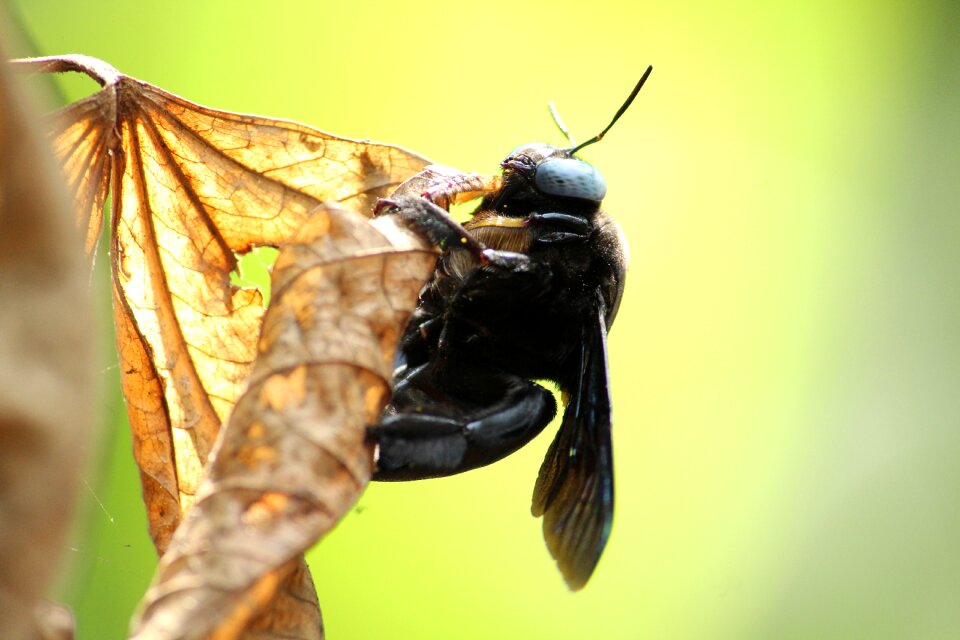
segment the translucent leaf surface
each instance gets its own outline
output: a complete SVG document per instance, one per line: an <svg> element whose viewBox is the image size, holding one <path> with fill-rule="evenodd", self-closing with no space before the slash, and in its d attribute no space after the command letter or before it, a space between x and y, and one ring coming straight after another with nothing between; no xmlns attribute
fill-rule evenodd
<svg viewBox="0 0 960 640"><path fill-rule="evenodd" d="M369 211L371 203L427 164L423 158L397 147L344 139L295 123L207 109L125 75L100 60L76 55L18 61L19 65L47 72L80 71L103 85L102 90L64 109L56 117L53 140L75 197L89 252L95 247L108 187L112 194L111 249L115 313L123 383L153 539L162 554L183 513L194 501L202 470L220 425L238 396L251 366L263 311L259 291L238 288L229 281L238 254L258 245L281 246L320 202L338 202L358 211Z"/></svg>
<svg viewBox="0 0 960 640"><path fill-rule="evenodd" d="M211 460L197 502L177 531L147 595L134 638L233 637L267 606L275 593L299 589L303 552L330 529L350 509L368 483L372 469L372 449L365 439L366 426L376 421L391 393L394 348L415 306L418 292L435 264L435 254L412 235L393 226L388 217L373 222L335 206L321 207L281 252L273 276L274 298L266 315L249 387L240 397ZM304 596L289 599L283 623L299 631L295 637L317 638L319 620L312 586Z"/></svg>

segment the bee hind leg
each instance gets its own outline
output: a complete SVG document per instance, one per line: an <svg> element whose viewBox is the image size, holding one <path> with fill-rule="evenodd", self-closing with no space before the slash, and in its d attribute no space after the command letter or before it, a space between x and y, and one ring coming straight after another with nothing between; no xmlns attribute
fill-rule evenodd
<svg viewBox="0 0 960 640"><path fill-rule="evenodd" d="M451 475L492 463L514 452L540 433L556 414L556 404L551 393L542 387L524 379L501 374L498 380L484 380L480 386L493 384L502 393L494 402L478 408L474 400L462 400L462 404L449 395L439 404L413 407L386 415L378 424L368 428L368 438L377 444L375 480L410 480Z"/></svg>

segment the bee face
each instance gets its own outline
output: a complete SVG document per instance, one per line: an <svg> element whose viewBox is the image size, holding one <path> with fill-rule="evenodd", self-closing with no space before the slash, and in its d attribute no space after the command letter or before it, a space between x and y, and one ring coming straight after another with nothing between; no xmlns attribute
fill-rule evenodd
<svg viewBox="0 0 960 640"><path fill-rule="evenodd" d="M506 181L521 181L530 186L540 194L551 197L570 198L598 204L602 201L606 193L606 182L602 174L592 165L572 156L568 149L561 149L545 143L531 143L515 148L501 164Z"/></svg>

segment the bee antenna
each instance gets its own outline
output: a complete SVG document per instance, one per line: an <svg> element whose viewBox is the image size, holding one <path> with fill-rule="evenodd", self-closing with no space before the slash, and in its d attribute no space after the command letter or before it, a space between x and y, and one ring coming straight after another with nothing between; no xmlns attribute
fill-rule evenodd
<svg viewBox="0 0 960 640"><path fill-rule="evenodd" d="M581 149L589 145L601 140L629 107L632 103L652 71L652 64L646 70L626 100L616 113L610 123L596 136L570 149L569 153L572 155Z"/></svg>
<svg viewBox="0 0 960 640"><path fill-rule="evenodd" d="M576 147L576 143L570 133L566 126L560 117L556 109L553 101L549 101L547 106L554 122L561 132L566 138L572 147Z"/></svg>

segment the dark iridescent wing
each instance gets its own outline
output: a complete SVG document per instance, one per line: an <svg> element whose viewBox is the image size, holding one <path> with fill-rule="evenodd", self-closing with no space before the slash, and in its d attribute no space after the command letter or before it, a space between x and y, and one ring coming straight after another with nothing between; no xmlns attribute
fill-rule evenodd
<svg viewBox="0 0 960 640"><path fill-rule="evenodd" d="M611 405L608 382L605 309L598 292L598 304L593 318L583 328L579 382L568 400L561 426L544 459L534 490L532 509L534 516L544 516L543 530L546 543L569 587L575 590L583 587L593 572L608 539L612 523L614 495L611 432Z"/></svg>

